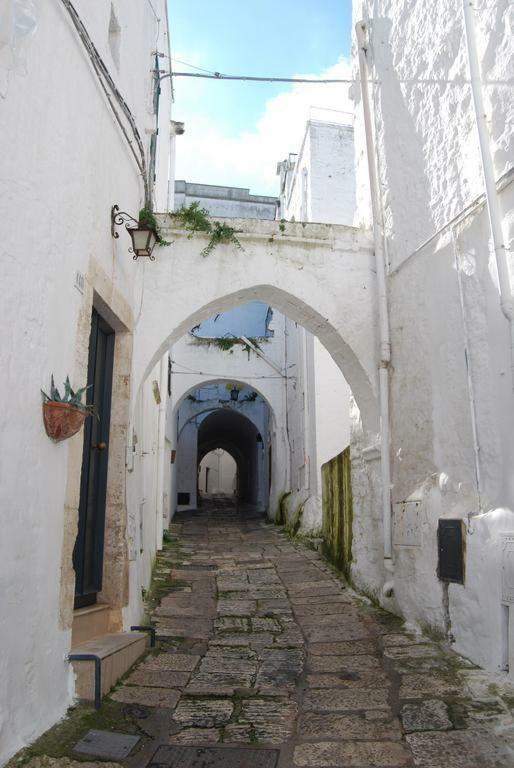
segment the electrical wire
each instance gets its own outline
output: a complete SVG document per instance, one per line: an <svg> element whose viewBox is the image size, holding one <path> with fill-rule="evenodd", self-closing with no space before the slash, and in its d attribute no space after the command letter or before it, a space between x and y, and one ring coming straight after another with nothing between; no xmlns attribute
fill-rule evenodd
<svg viewBox="0 0 514 768"><path fill-rule="evenodd" d="M172 359L171 363L185 369L184 371L170 371L171 374L180 375L193 375L210 376L213 378L227 379L227 375L226 372L222 374L211 373L207 372L194 370ZM260 375L258 376L245 376L245 378L254 379L272 379L293 378L297 378L294 376L272 376Z"/></svg>
<svg viewBox="0 0 514 768"><path fill-rule="evenodd" d="M199 78L217 80L253 82L264 82L271 83L275 82L294 83L321 84L355 84L359 82L358 80L349 78L345 79L318 79L274 77L241 76L225 75L220 73L208 74L185 72L163 73L159 78L174 77ZM461 87L472 84L470 80L465 78L445 79L447 78L405 78L407 79L396 78L394 83L405 85L452 85L457 87ZM483 81L483 85L490 86L498 86L513 87L513 82L497 80L489 81ZM384 82L379 80L371 80L368 82L384 86Z"/></svg>
<svg viewBox="0 0 514 768"><path fill-rule="evenodd" d="M79 15L70 0L61 0L68 13L86 50L104 93L133 155L142 178L145 192L145 202L149 202L149 187L144 146L133 114L124 98L118 89L106 65L93 42ZM134 139L131 139L112 100L111 92L121 109L131 129ZM138 150L138 153L134 147L134 140Z"/></svg>
<svg viewBox="0 0 514 768"><path fill-rule="evenodd" d="M182 77L199 78L220 80L241 81L264 82L310 83L311 84L326 84L345 83L350 84L356 81L352 79L323 79L301 78L271 77L243 76L224 75L218 72L211 74L184 72L174 72L173 77Z"/></svg>

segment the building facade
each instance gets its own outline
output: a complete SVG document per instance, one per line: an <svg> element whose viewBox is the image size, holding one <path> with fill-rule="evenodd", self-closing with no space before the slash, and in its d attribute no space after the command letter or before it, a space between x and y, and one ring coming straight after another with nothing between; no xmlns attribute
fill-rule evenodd
<svg viewBox="0 0 514 768"><path fill-rule="evenodd" d="M363 119L365 94L358 85L354 89L356 112L357 222L370 227L369 180L366 157L366 130L376 151L378 203L375 219L379 247L385 253L391 338L390 399L395 608L409 621L432 627L454 641L456 650L490 670L514 669L514 634L512 598L513 474L513 388L509 323L512 274L512 234L514 135L512 129L512 6L502 0L496 4L458 3L442 0L427 5L405 0L380 0L372 5L354 2L354 21L361 33L354 43L356 78L369 77L372 137ZM379 593L379 582L370 576L377 562L376 555L354 565L354 581ZM455 536L457 546L444 558L448 536ZM364 69L359 72L357 53L365 50Z"/></svg>
<svg viewBox="0 0 514 768"><path fill-rule="evenodd" d="M2 262L6 267L1 313L3 327L11 329L2 343L1 388L12 403L2 416L1 508L5 511L0 547L1 618L0 703L0 764L58 720L74 700L79 683L67 654L91 634L120 632L141 621L141 588L148 585L149 572L162 530L163 503L155 489L146 493L147 513L142 524L127 532L126 460L128 435L134 426L130 416L132 337L144 281L144 265L128 252L130 241L122 226L118 240L111 235L111 209L115 203L135 217L144 205L165 210L168 206L171 82L163 79L157 99L156 52L170 57L166 1L147 3L69 0L25 3L7 0L0 11L0 134L2 143L0 209L3 220L12 222L2 244ZM88 419L86 431L57 444L46 436L41 411L41 389L49 392L51 375L63 395L62 383L68 374L74 389L84 386L96 370L95 398L101 421ZM159 380L159 364L143 388L142 406L147 422L131 461L136 465L144 461L149 483L157 474L159 412L151 382ZM89 468L94 505L84 506L86 463ZM140 500L143 490L139 480L134 495ZM129 631L120 643L134 644ZM93 479L96 470L104 477L96 485Z"/></svg>

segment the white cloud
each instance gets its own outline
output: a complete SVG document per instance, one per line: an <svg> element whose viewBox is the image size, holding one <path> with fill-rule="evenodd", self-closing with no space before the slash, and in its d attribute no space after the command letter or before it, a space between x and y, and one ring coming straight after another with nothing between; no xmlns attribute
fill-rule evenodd
<svg viewBox="0 0 514 768"><path fill-rule="evenodd" d="M230 136L223 129L222 121L202 110L201 90L197 93L194 102L189 98L183 116L179 98L175 108L176 119L186 119L186 133L177 140L176 178L193 182L250 187L252 193L276 195L278 191L278 180L276 176L276 164L290 153L299 151L305 128L306 120L311 117L349 123L352 119L353 104L349 97L349 84L343 83L326 85L295 84L293 88L284 84L284 92L270 99L266 104L262 115L253 130ZM342 58L338 63L320 73L296 76L301 77L334 79L351 77L351 63ZM248 88L259 87L248 83Z"/></svg>

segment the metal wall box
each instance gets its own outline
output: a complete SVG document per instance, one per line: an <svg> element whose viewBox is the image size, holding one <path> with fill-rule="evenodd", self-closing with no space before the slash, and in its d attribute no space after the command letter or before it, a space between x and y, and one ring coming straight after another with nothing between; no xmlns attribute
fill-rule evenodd
<svg viewBox="0 0 514 768"><path fill-rule="evenodd" d="M186 492L178 492L177 497L177 504L180 505L186 505L190 504L190 493Z"/></svg>
<svg viewBox="0 0 514 768"><path fill-rule="evenodd" d="M440 519L438 526L438 577L443 581L464 584L464 545L463 524L461 519Z"/></svg>

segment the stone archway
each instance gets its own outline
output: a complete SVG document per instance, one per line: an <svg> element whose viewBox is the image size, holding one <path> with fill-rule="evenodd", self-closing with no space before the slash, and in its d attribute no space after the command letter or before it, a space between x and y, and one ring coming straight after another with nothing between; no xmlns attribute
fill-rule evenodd
<svg viewBox="0 0 514 768"><path fill-rule="evenodd" d="M289 456L287 442L280 410L280 389L270 386L266 390L266 382L260 382L261 386L255 387L253 383L232 377L228 379L213 379L197 381L193 386L182 385L179 389L178 397L173 406L171 421L176 429L177 458L172 475L172 498L177 499L178 508L182 509L184 505L194 507L197 500L194 492L191 467L198 462L207 450L220 447L237 457L242 489L247 472L241 467L248 464L245 452L237 442L237 428L234 432L232 443L226 436L212 434L204 447L200 438L204 425L220 419L234 422L238 419L240 426L246 423L253 436L249 442L252 461L258 465L259 491L253 499L246 491L247 500L258 505L260 509L274 510L280 496L287 484ZM222 394L227 383L241 386L241 399L236 402L226 399L219 400L218 395ZM191 399L192 392L199 396L203 389L210 399ZM269 454L271 448L275 459L272 471L266 458ZM257 393L257 399L245 400L245 393ZM188 501L182 493L189 495Z"/></svg>
<svg viewBox="0 0 514 768"><path fill-rule="evenodd" d="M311 224L281 224L277 222L250 220L226 220L237 232L244 249L243 253L228 245L219 245L207 259L200 254L205 242L201 237L188 238L188 233L168 227L170 219L162 219L161 232L173 245L158 249L156 261L146 266L140 313L134 332L133 405L143 381L156 362L172 344L196 325L214 314L253 300L264 301L300 324L319 339L332 356L350 385L360 411L365 430L376 434L379 430L379 414L377 394L375 279L372 244L369 234L351 227Z"/></svg>

